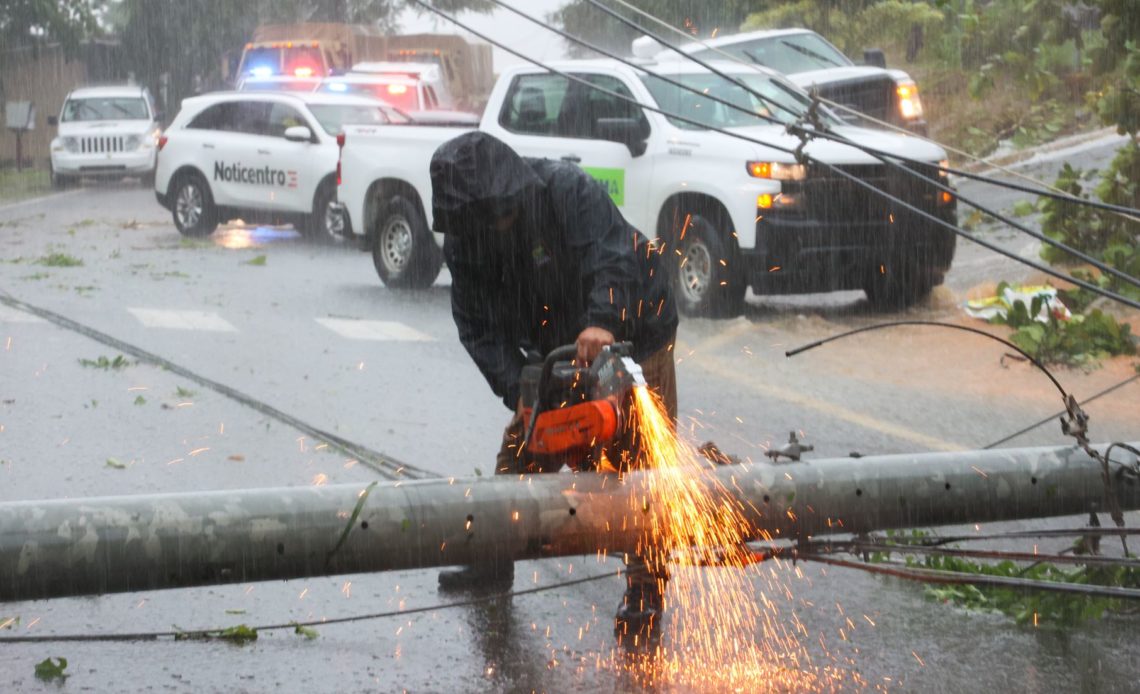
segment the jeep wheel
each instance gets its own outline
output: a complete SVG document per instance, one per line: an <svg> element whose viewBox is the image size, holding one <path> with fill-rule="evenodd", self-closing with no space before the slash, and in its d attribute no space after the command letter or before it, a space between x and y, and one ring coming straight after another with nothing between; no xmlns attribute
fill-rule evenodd
<svg viewBox="0 0 1140 694"><path fill-rule="evenodd" d="M742 312L746 287L741 269L737 265L738 254L733 252L708 220L703 217L692 215L687 228L683 229L684 237L678 240L680 255L673 278L676 297L680 311L686 315L725 318L737 316Z"/></svg>
<svg viewBox="0 0 1140 694"><path fill-rule="evenodd" d="M60 175L55 172L54 168L49 166L49 176L51 188L54 190L61 190L71 187L72 181L70 178Z"/></svg>
<svg viewBox="0 0 1140 694"><path fill-rule="evenodd" d="M371 246L374 265L380 278L387 287L403 289L422 289L430 286L438 275L442 266L442 255L417 205L406 198L397 195L390 198L379 218L371 236Z"/></svg>
<svg viewBox="0 0 1140 694"><path fill-rule="evenodd" d="M203 178L195 172L179 175L172 187L172 213L174 224L182 235L189 237L202 237L210 235L217 227L217 212L208 186Z"/></svg>

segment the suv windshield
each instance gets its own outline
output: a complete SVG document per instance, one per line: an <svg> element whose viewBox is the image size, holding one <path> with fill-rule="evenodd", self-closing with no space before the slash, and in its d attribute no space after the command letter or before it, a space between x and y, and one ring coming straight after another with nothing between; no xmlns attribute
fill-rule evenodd
<svg viewBox="0 0 1140 694"><path fill-rule="evenodd" d="M145 100L139 97L93 97L87 98L70 99L65 103L61 120L63 122L114 120L149 120L150 116Z"/></svg>
<svg viewBox="0 0 1140 694"><path fill-rule="evenodd" d="M309 108L313 115L324 130L330 135L334 136L340 133L345 125L372 125L394 123L405 123L409 120L393 110L387 110L379 106L356 105L350 104L310 104Z"/></svg>
<svg viewBox="0 0 1140 694"><path fill-rule="evenodd" d="M671 79L709 96L699 95L668 82L660 77L646 75L641 77L662 110L700 123L707 127L726 128L768 124L766 120L752 115L775 119L785 124L794 122L811 105L808 96L794 88L763 74L737 74L732 77L748 86L748 90L709 72L667 76ZM695 124L670 117L670 122L677 127L692 130L701 128ZM820 116L827 124L840 125L839 121L822 109ZM743 110L732 108L713 99L719 99L738 106Z"/></svg>
<svg viewBox="0 0 1140 694"><path fill-rule="evenodd" d="M721 51L745 60L765 66L784 74L793 74L807 71L853 65L851 61L823 38L813 33L802 33L761 38L720 46L718 50L707 49L691 52L692 56L705 60L723 58Z"/></svg>

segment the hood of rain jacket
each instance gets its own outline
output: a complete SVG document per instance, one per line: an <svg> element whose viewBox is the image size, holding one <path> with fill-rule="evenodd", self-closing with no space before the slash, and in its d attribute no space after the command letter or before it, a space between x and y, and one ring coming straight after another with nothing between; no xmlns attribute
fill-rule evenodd
<svg viewBox="0 0 1140 694"><path fill-rule="evenodd" d="M603 186L573 164L521 157L508 146L487 133L470 132L445 143L436 150L430 166L435 230L445 232L444 255L452 276L452 309L459 337L497 395L513 410L519 397L519 379L527 350L544 354L560 345L573 343L584 328L594 326L608 329L618 341L632 341L634 359L642 359L673 342L678 319L665 264L656 246L624 220ZM514 210L518 214L509 231L495 231L495 220Z"/></svg>

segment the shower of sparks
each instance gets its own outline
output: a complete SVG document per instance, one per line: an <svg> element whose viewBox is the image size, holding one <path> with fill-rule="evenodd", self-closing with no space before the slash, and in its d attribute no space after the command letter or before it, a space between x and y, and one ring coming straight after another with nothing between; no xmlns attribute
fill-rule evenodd
<svg viewBox="0 0 1140 694"><path fill-rule="evenodd" d="M621 666L646 683L678 686L703 691L793 691L834 689L848 674L834 668L816 666L797 636L807 634L796 618L782 620L773 596L790 596L779 561L760 563L745 543L756 535L743 506L711 473L713 467L688 443L676 436L658 397L645 388L636 388L631 420L639 439L643 466L656 472L643 477L643 485L631 491L630 502L644 530L637 550L655 576L668 575L665 594L666 613L659 641L650 645L634 643L631 635L622 636L625 653L618 657Z"/></svg>

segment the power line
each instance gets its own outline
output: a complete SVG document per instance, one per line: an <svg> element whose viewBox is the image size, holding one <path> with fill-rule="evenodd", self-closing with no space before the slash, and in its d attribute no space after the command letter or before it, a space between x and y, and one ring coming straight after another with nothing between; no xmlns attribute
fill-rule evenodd
<svg viewBox="0 0 1140 694"><path fill-rule="evenodd" d="M1038 240L1058 248L1092 265L1103 272L1113 275L1136 287L1140 287L1140 281L1121 271L1087 254L1017 223L1008 218L973 201L958 195L958 199L1024 233ZM903 157L855 142L844 136L827 130L817 123L809 130L797 124L788 125L788 131L800 137L803 142L814 137L829 139L860 150L873 156L883 163L915 176L921 175L897 162L906 161L913 164L924 165L929 163ZM762 99L751 87L741 80L730 76L709 63L685 52L681 48L613 11L598 0L585 0L628 27L641 31L660 44L750 93ZM957 194L953 189L934 180L922 177L940 190ZM883 196L894 202L904 202L884 192ZM655 74L643 67L639 67L648 74ZM796 152L797 160L804 154ZM747 112L739 106L729 104L734 107ZM500 0L491 0L500 4Z"/></svg>
<svg viewBox="0 0 1140 694"><path fill-rule="evenodd" d="M1086 281L1065 275L1051 268L1029 260L975 236L956 226L924 211L829 163L817 160L811 160L859 186L901 206L907 210L983 247L1058 279L1075 284L1092 292L1133 308L1140 309L1140 303ZM708 124L643 103L619 93L599 86L525 55L491 38L422 0L409 0L420 6L447 19L457 26L544 70L616 99L685 123L796 156L796 151Z"/></svg>
<svg viewBox="0 0 1140 694"><path fill-rule="evenodd" d="M1044 186L1046 190L1034 189L955 168L939 167L943 171L966 178L978 180L992 185L1111 211L1132 221L1140 222L1139 211L1135 209L1073 196L1058 188L1039 181L1007 167L998 165L959 149L950 146L852 108L828 99L819 99L830 107L839 109L882 127L935 144L950 152L1036 184ZM728 60L761 72L757 63L745 61L738 57L706 42L623 0L612 0L617 4L660 25L676 34L696 43Z"/></svg>

